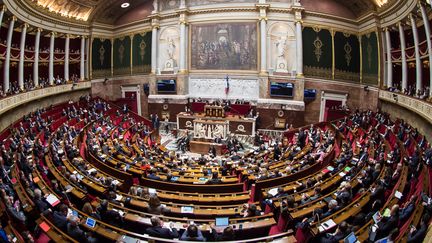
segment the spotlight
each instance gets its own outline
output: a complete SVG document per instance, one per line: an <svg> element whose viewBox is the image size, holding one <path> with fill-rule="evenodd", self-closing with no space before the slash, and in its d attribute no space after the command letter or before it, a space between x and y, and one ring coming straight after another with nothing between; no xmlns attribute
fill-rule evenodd
<svg viewBox="0 0 432 243"><path fill-rule="evenodd" d="M121 8L127 8L131 5L130 4L129 2L125 2L121 4Z"/></svg>

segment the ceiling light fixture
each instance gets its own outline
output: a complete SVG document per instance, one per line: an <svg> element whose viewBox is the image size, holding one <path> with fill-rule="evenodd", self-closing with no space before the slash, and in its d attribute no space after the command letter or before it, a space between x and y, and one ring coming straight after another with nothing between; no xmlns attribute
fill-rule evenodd
<svg viewBox="0 0 432 243"><path fill-rule="evenodd" d="M121 4L122 9L123 8L126 8L130 6L130 3L129 2L125 2Z"/></svg>

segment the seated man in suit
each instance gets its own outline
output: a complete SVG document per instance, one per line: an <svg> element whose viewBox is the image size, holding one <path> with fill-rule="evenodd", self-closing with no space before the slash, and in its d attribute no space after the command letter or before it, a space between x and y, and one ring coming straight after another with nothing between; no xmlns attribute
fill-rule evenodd
<svg viewBox="0 0 432 243"><path fill-rule="evenodd" d="M154 168L152 168L147 176L148 179L157 180L161 180L161 179L157 174L156 176L157 170Z"/></svg>
<svg viewBox="0 0 432 243"><path fill-rule="evenodd" d="M164 228L164 223L159 217L155 216L154 215L151 219L152 227L150 227L146 229L146 233L150 235L151 236L156 237L169 239L178 238L179 236L178 232L174 227L173 229L173 225L171 222L169 228Z"/></svg>
<svg viewBox="0 0 432 243"><path fill-rule="evenodd" d="M420 227L418 229L412 226L408 235L407 243L421 242L425 237L427 233L428 225L430 218L429 214L425 213L423 216L420 223Z"/></svg>
<svg viewBox="0 0 432 243"><path fill-rule="evenodd" d="M221 179L219 178L218 177L218 172L213 172L212 177L212 179L208 180L207 184L218 184L222 183Z"/></svg>
<svg viewBox="0 0 432 243"><path fill-rule="evenodd" d="M201 231L196 225L192 224L188 226L188 227L184 232L181 237L180 240L185 241L206 241L206 240L203 236Z"/></svg>
<svg viewBox="0 0 432 243"><path fill-rule="evenodd" d="M321 188L319 187L315 187L314 190L314 194L311 196L309 196L305 193L302 194L302 197L301 204L305 204L309 202L313 201L319 198L320 196L321 198Z"/></svg>
<svg viewBox="0 0 432 243"><path fill-rule="evenodd" d="M328 217L329 216L339 210L340 206L339 208L338 203L336 200L333 199L329 201L328 205L328 209L324 214L323 212L322 218Z"/></svg>
<svg viewBox="0 0 432 243"><path fill-rule="evenodd" d="M70 221L67 225L67 234L73 238L81 242L87 242L86 238L87 238L85 233L79 226L79 218L72 216Z"/></svg>
<svg viewBox="0 0 432 243"><path fill-rule="evenodd" d="M210 225L211 229L212 241L231 241L235 240L235 235L234 230L232 226L227 226L222 232L218 232L214 223L211 223Z"/></svg>
<svg viewBox="0 0 432 243"><path fill-rule="evenodd" d="M68 219L67 216L68 212L68 208L65 204L61 204L59 207L59 209L53 213L53 221L52 221L54 225L62 230L66 230L67 228Z"/></svg>

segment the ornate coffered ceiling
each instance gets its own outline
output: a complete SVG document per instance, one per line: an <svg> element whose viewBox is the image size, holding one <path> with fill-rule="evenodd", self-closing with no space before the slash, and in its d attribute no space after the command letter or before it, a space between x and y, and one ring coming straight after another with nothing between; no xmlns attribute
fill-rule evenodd
<svg viewBox="0 0 432 243"><path fill-rule="evenodd" d="M335 1L351 10L356 17L358 17L370 11L375 11L377 6L375 1L373 0L335 0Z"/></svg>
<svg viewBox="0 0 432 243"><path fill-rule="evenodd" d="M117 19L126 14L130 11L138 7L151 0L14 0L17 1L25 1L33 6L43 12L48 12L51 14L56 14L60 17L69 18L76 20L93 22L93 21L110 24L114 23ZM126 2L130 4L128 8L122 8L121 4Z"/></svg>
<svg viewBox="0 0 432 243"><path fill-rule="evenodd" d="M55 15L70 19L88 22L95 22L107 24L114 24L117 20L131 12L137 12L137 9L142 9L141 13L145 12L149 12L153 9L152 0L13 0L16 1L21 1L29 3L35 8L51 15ZM352 16L359 17L369 12L375 11L388 2L395 1L393 0L326 0L322 2L329 2L330 6L332 2L341 5L353 13ZM121 4L127 2L131 5L127 8L122 8ZM273 0L276 2L285 2L290 3L294 0ZM302 2L310 2L310 0L299 0ZM198 0L189 0L186 2L193 1L200 1ZM227 0L227 5L232 2ZM161 1L170 1L168 0L158 0ZM224 2L225 0L220 1Z"/></svg>

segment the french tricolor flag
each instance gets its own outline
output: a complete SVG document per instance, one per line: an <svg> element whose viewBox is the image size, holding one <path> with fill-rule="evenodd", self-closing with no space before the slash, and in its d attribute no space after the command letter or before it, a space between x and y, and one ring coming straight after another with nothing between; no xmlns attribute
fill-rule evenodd
<svg viewBox="0 0 432 243"><path fill-rule="evenodd" d="M228 94L229 92L230 87L229 84L229 78L230 77L226 76L226 82L225 93Z"/></svg>

